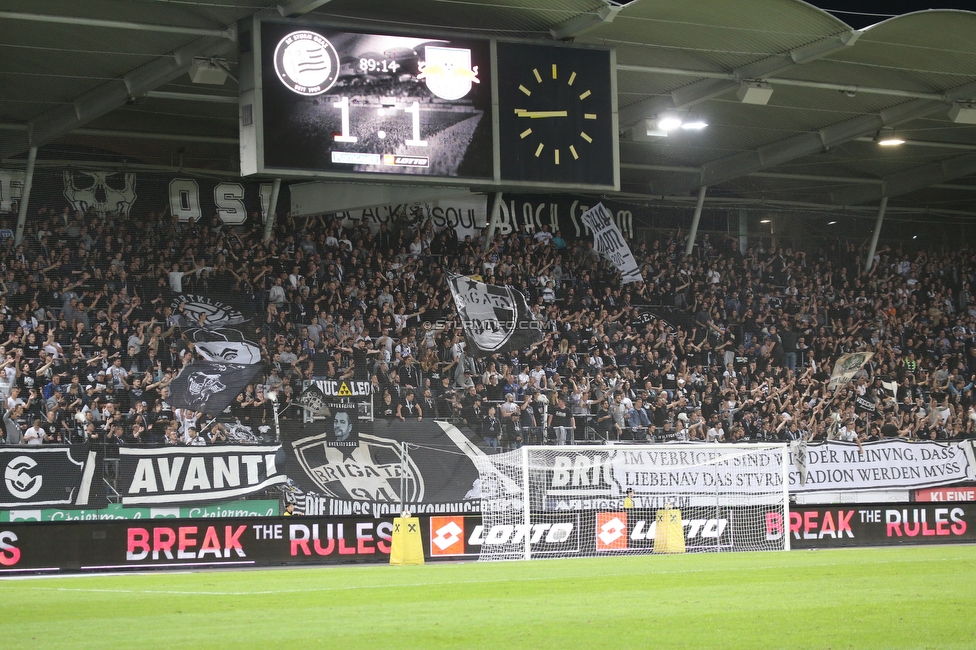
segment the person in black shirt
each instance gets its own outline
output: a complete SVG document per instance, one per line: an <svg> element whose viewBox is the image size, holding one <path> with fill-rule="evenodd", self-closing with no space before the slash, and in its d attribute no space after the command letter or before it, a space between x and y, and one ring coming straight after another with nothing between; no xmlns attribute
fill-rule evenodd
<svg viewBox="0 0 976 650"><path fill-rule="evenodd" d="M352 355L353 363L353 379L356 381L369 381L369 356L382 354L380 350L368 348L367 345L372 343L371 337L359 338L353 348L339 348L342 352Z"/></svg>
<svg viewBox="0 0 976 650"><path fill-rule="evenodd" d="M481 434L485 442L494 452L498 452L502 433L501 423L497 415L497 411L495 406L490 406L487 414L481 424Z"/></svg>
<svg viewBox="0 0 976 650"><path fill-rule="evenodd" d="M558 396L555 407L549 415L547 425L554 430L557 445L563 445L567 444L567 437L570 444L574 443L575 431L575 422L571 410L567 405L565 400L562 396Z"/></svg>

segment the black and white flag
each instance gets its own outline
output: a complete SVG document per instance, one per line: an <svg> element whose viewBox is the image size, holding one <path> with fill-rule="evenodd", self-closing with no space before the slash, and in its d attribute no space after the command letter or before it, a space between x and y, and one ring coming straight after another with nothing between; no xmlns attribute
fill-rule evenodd
<svg viewBox="0 0 976 650"><path fill-rule="evenodd" d="M473 357L482 357L497 353L504 353L522 349L543 339L543 324L534 317L523 294L511 287L486 284L458 274L449 274L448 282L467 340L466 354Z"/></svg>
<svg viewBox="0 0 976 650"><path fill-rule="evenodd" d="M789 450L792 455L793 464L797 469L799 473L800 485L802 486L806 484L807 476L807 441L795 440L789 443Z"/></svg>
<svg viewBox="0 0 976 650"><path fill-rule="evenodd" d="M185 367L170 385L171 394L168 401L173 407L190 409L213 415L220 413L240 394L262 366L258 364L235 364L208 362L197 362Z"/></svg>
<svg viewBox="0 0 976 650"><path fill-rule="evenodd" d="M865 364L873 357L873 353L870 352L866 353L853 353L845 354L838 358L835 364L830 378L828 382L828 390L833 390L850 382L858 373Z"/></svg>
<svg viewBox="0 0 976 650"><path fill-rule="evenodd" d="M602 203L598 204L581 215L581 219L593 232L595 250L604 258L610 261L622 274L621 283L642 282L643 278L635 258L614 220L613 216L610 212Z"/></svg>
<svg viewBox="0 0 976 650"><path fill-rule="evenodd" d="M884 390L897 402L898 392L898 385L895 380L888 376L881 376L881 384Z"/></svg>
<svg viewBox="0 0 976 650"><path fill-rule="evenodd" d="M221 326L210 328L195 327L187 329L184 333L188 340L193 343L196 351L207 361L222 363L247 364L259 363L261 359L261 351L260 347L248 340L241 325L236 326Z"/></svg>

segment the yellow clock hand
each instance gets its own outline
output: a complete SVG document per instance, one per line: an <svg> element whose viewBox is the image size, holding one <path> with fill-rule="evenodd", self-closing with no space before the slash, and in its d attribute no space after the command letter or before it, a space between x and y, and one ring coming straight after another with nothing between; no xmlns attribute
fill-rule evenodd
<svg viewBox="0 0 976 650"><path fill-rule="evenodd" d="M516 116L522 118L545 118L568 117L568 111L529 111L522 109L515 109Z"/></svg>

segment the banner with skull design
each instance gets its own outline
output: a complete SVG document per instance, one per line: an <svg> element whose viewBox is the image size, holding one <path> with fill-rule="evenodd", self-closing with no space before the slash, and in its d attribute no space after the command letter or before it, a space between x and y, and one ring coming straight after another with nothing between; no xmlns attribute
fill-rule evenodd
<svg viewBox="0 0 976 650"><path fill-rule="evenodd" d="M245 388L261 368L262 364L239 364L208 362L196 362L185 367L170 385L170 394L169 403L176 408L184 408L215 415L224 411Z"/></svg>
<svg viewBox="0 0 976 650"><path fill-rule="evenodd" d="M199 327L189 328L184 331L187 340L193 343L195 351L207 361L221 363L250 364L261 362L261 348L247 339L243 327L223 327L205 328Z"/></svg>

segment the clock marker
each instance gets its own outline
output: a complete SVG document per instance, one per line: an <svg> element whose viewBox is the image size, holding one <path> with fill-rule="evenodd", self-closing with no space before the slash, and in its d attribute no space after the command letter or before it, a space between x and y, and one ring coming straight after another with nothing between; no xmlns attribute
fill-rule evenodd
<svg viewBox="0 0 976 650"><path fill-rule="evenodd" d="M519 90L528 96L530 96L532 92L523 85L519 85Z"/></svg>
<svg viewBox="0 0 976 650"><path fill-rule="evenodd" d="M560 153L559 149L555 149L554 152L554 161L556 165L560 165Z"/></svg>
<svg viewBox="0 0 976 650"><path fill-rule="evenodd" d="M552 78L553 80L557 79L557 66L556 64L552 64Z"/></svg>
<svg viewBox="0 0 976 650"><path fill-rule="evenodd" d="M520 138L523 139L525 138L532 133L532 130L533 129L529 128L524 131L520 133Z"/></svg>
<svg viewBox="0 0 976 650"><path fill-rule="evenodd" d="M579 99L584 99L591 95L591 90L587 90L580 95L579 94Z"/></svg>
<svg viewBox="0 0 976 650"><path fill-rule="evenodd" d="M592 141L592 138L587 134L584 132L580 132L580 136L589 143L593 142Z"/></svg>
<svg viewBox="0 0 976 650"><path fill-rule="evenodd" d="M593 113L585 113L584 115L584 119L592 120L596 120L597 118L597 114Z"/></svg>
<svg viewBox="0 0 976 650"><path fill-rule="evenodd" d="M576 76L576 71L572 72L568 80L568 85L572 86L575 80Z"/></svg>
<svg viewBox="0 0 976 650"><path fill-rule="evenodd" d="M544 148L544 144L540 143L537 148L534 155L538 158L541 154Z"/></svg>
<svg viewBox="0 0 976 650"><path fill-rule="evenodd" d="M569 149L574 159L577 160L579 159L579 156L574 146L572 144L569 148Z"/></svg>
<svg viewBox="0 0 976 650"><path fill-rule="evenodd" d="M542 83L542 79L538 69L533 68L533 73L538 83Z"/></svg>

